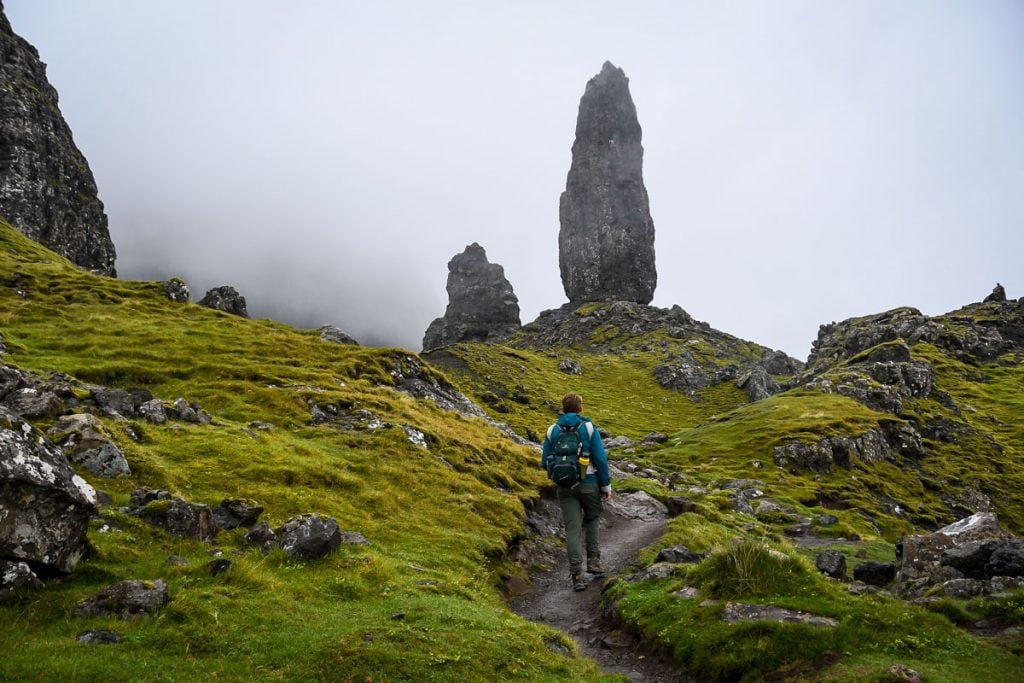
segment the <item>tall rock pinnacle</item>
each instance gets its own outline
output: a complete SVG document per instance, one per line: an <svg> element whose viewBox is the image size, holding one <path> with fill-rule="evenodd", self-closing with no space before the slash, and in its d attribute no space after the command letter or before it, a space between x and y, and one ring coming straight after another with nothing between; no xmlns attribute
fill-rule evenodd
<svg viewBox="0 0 1024 683"><path fill-rule="evenodd" d="M19 231L66 257L81 267L107 275L115 275L115 249L109 235L103 204L98 198L95 180L85 158L74 143L71 131L59 112L57 92L46 79L46 68L34 47L13 32L0 0L0 215Z"/></svg>
<svg viewBox="0 0 1024 683"><path fill-rule="evenodd" d="M654 228L642 175L641 129L623 70L606 61L601 72L589 81L581 99L566 189L560 200L559 262L563 285L570 302L621 300L647 304L652 300L657 280L654 253Z"/></svg>
<svg viewBox="0 0 1024 683"><path fill-rule="evenodd" d="M465 341L504 341L521 328L518 301L501 265L489 263L484 249L475 242L448 262L449 273L447 283L449 302L444 316L433 321L425 332L422 347L426 350Z"/></svg>

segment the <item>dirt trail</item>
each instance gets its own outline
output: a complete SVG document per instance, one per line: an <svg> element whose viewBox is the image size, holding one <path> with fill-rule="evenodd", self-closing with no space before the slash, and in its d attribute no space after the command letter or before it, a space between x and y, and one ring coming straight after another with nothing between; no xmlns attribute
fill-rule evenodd
<svg viewBox="0 0 1024 683"><path fill-rule="evenodd" d="M628 569L637 552L657 540L665 531L665 519L639 519L616 514L613 506L602 515L601 545L603 561L608 572L604 577L590 577L590 583L586 591L576 592L571 588L565 557L553 568L533 576L530 588L524 593L510 600L511 609L529 620L551 626L565 632L577 642L581 654L595 660L604 672L625 675L633 681L653 682L688 681L686 677L672 670L662 658L645 650L631 636L613 630L614 626L603 622L601 614L601 591L605 584L616 574Z"/></svg>

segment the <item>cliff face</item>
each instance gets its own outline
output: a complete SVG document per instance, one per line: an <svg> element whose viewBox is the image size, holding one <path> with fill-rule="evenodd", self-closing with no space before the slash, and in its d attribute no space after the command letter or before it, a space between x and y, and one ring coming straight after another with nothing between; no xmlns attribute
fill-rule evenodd
<svg viewBox="0 0 1024 683"><path fill-rule="evenodd" d="M22 233L61 254L83 268L105 275L115 276L115 249L108 232L107 217L88 163L74 143L71 131L58 109L58 93L47 81L45 67L34 47L14 33L0 3L0 214Z"/></svg>
<svg viewBox="0 0 1024 683"><path fill-rule="evenodd" d="M652 300L657 281L654 248L654 226L642 174L642 133L624 72L607 61L601 72L589 81L580 102L571 166L560 204L560 268L563 285L570 302L625 301L647 304Z"/></svg>

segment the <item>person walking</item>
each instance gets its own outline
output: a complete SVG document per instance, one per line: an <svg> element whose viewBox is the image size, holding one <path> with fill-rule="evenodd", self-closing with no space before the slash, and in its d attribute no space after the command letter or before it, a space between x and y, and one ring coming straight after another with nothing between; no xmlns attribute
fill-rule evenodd
<svg viewBox="0 0 1024 683"><path fill-rule="evenodd" d="M584 571L583 547L585 539L586 557L586 573L600 575L604 574L599 543L599 522L604 503L611 500L612 495L607 457L600 434L588 417L582 416L583 398L575 393L569 393L562 398L562 413L558 419L547 431L542 450L542 465L555 483L565 529L571 582L576 591L586 590L587 580Z"/></svg>

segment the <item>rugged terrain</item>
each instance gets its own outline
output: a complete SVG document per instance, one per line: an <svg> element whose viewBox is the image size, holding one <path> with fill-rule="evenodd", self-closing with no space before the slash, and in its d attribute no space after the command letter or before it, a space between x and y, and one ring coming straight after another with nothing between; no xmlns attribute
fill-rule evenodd
<svg viewBox="0 0 1024 683"><path fill-rule="evenodd" d="M617 647L609 670L645 675L626 655L664 662L677 675L703 680L791 676L808 680L889 680L893 665L911 668L931 680L1013 680L1020 668L1022 594L1015 581L939 564L951 551L938 549L933 570L897 563L881 588L848 579L873 563L895 562L898 545L919 560L928 548L916 537L980 510L994 511L1004 528L975 543L990 557L1022 532L1021 303L996 299L935 318L907 309L824 326L807 365L694 320L682 310L613 302L550 310L503 344L462 343L423 355L339 344L269 321L247 319L175 300L175 283L122 282L90 275L2 224L0 319L5 350L5 410L19 412L69 456L77 473L100 492L98 511L87 527L89 555L69 571L42 572L3 600L3 619L15 628L3 643L0 677L45 679L132 675L141 680L203 675L225 678L346 678L398 680L602 678L586 652ZM584 626L564 632L516 617L501 597L512 586L557 593L561 558L557 527L532 518L544 480L522 435L535 437L555 417L558 398L568 389L579 390L611 449L618 497L638 491L668 506L668 530L588 609ZM346 540L320 560L295 556L290 545L251 537L253 527L190 526L182 511L241 514L253 505L279 535L310 513L336 520ZM166 592L152 614L124 620L95 611L104 588L129 579ZM841 581L824 576L813 564L820 551L835 551L847 564ZM757 616L764 605L803 612L818 625ZM62 437L69 414L99 421L77 441ZM121 639L112 647L77 642L75 636L99 631ZM609 533L611 558L636 547ZM98 459L110 442L124 461Z"/></svg>

